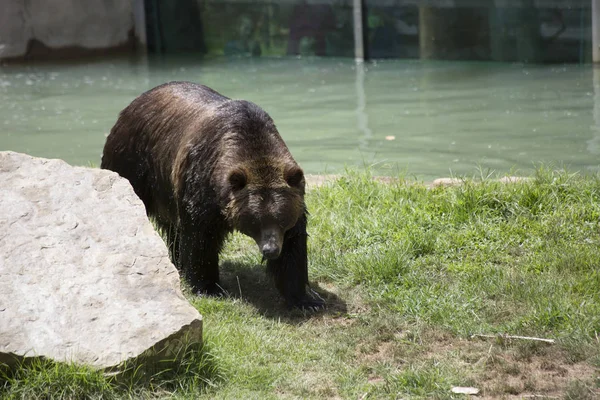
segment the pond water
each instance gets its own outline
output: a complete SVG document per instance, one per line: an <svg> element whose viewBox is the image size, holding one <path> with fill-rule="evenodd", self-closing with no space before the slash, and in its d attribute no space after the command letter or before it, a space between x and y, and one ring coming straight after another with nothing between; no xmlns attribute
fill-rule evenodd
<svg viewBox="0 0 600 400"><path fill-rule="evenodd" d="M600 169L600 72L589 65L564 65L540 66L519 64L400 60L379 61L358 65L351 59L323 58L258 58L197 60L192 57L170 57L149 60L128 58L82 63L47 63L31 65L11 65L0 67L0 150L12 150L50 158L61 158L74 165L99 165L104 141L120 110L143 91L170 80L189 80L205 84L230 97L250 100L262 106L273 118L296 159L307 173L333 173L343 171L346 166L371 167L379 174L403 174L425 180L451 175L472 176L484 172L528 174L541 163L566 167L572 171L595 172Z"/></svg>

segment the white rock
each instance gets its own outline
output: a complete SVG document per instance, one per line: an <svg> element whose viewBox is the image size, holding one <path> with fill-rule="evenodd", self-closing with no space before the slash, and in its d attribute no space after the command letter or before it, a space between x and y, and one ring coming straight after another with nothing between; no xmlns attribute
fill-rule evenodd
<svg viewBox="0 0 600 400"><path fill-rule="evenodd" d="M476 395L479 393L479 389L472 387L454 387L451 389L452 393L461 394Z"/></svg>
<svg viewBox="0 0 600 400"><path fill-rule="evenodd" d="M202 340L202 318L181 294L179 275L169 259L166 247L147 219L143 203L137 198L128 182L111 171L70 166L63 161L42 159L12 152L0 152L0 363L10 363L16 359L42 356L46 358L103 368L113 367L124 361L164 349L160 354L169 357L183 344L177 339L185 336L188 340L198 342Z"/></svg>
<svg viewBox="0 0 600 400"><path fill-rule="evenodd" d="M456 186L460 185L464 183L464 180L463 180L456 178L438 178L433 181L431 185L432 187L436 187L440 186L445 187L452 186Z"/></svg>

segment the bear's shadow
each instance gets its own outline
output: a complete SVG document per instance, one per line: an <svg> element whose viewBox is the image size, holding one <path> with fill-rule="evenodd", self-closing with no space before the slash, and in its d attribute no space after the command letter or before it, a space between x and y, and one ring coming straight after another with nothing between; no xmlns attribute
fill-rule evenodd
<svg viewBox="0 0 600 400"><path fill-rule="evenodd" d="M265 265L252 265L235 262L224 261L220 268L220 282L229 297L243 300L255 306L259 313L268 318L274 318L291 323L299 322L317 315L331 314L336 315L347 313L347 305L339 296L311 282L311 288L326 302L326 308L315 312L302 311L297 309L291 309L287 307L282 297L277 290L272 280L267 274Z"/></svg>

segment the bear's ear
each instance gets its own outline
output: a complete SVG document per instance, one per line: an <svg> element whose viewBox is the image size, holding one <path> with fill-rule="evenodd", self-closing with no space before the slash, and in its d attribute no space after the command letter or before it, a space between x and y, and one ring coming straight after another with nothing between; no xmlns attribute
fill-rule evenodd
<svg viewBox="0 0 600 400"><path fill-rule="evenodd" d="M298 167L292 167L287 171L285 175L285 179L289 186L296 187L303 181L304 175L302 170Z"/></svg>
<svg viewBox="0 0 600 400"><path fill-rule="evenodd" d="M247 180L247 179L246 175L244 171L239 169L235 169L237 170L234 170L229 174L228 179L229 183L233 189L234 190L238 190L242 189L246 186Z"/></svg>

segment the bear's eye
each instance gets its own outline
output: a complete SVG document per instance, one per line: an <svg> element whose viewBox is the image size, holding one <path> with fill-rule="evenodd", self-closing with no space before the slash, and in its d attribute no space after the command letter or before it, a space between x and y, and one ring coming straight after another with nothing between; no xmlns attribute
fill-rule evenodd
<svg viewBox="0 0 600 400"><path fill-rule="evenodd" d="M303 172L300 168L296 167L293 168L287 171L285 178L288 185L293 186L297 186L302 182L303 176Z"/></svg>
<svg viewBox="0 0 600 400"><path fill-rule="evenodd" d="M246 176L244 172L240 170L237 170L230 173L228 180L230 184L234 190L238 190L243 189L246 185Z"/></svg>

